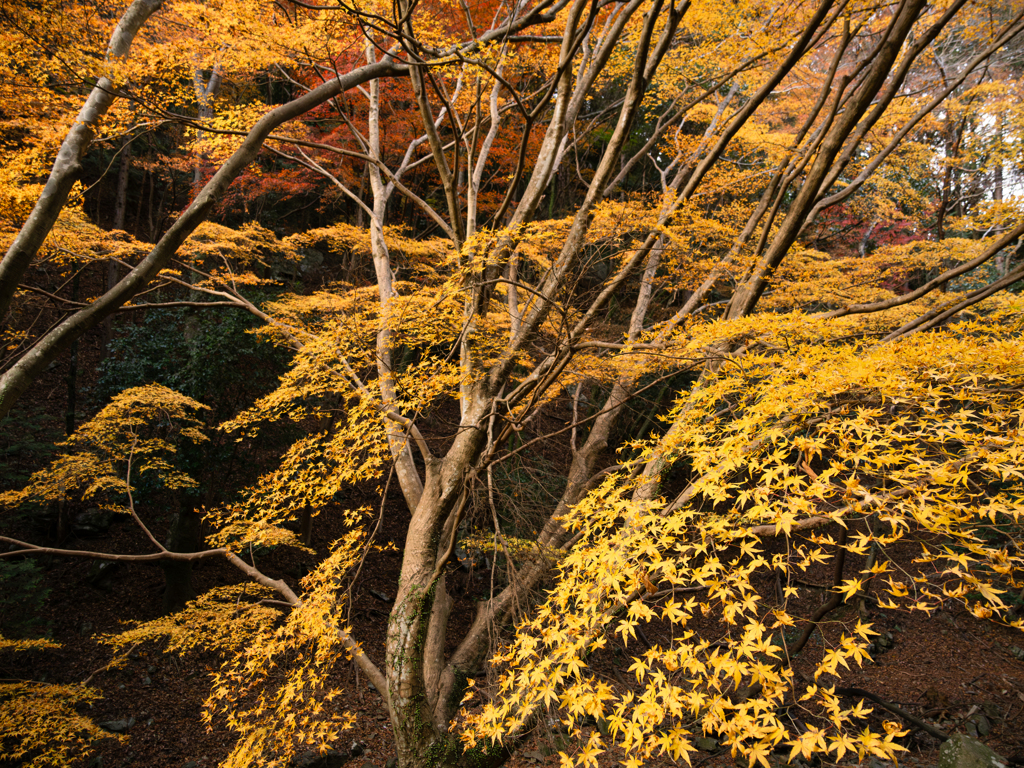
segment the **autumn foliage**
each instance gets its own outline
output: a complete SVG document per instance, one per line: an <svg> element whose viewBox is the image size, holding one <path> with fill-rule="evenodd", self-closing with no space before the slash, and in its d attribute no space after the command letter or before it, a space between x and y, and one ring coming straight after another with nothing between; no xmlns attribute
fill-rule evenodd
<svg viewBox="0 0 1024 768"><path fill-rule="evenodd" d="M325 750L353 725L338 672L356 666L388 710L399 766L500 765L540 721L557 722L575 738L561 763L586 767L614 748L628 766L691 759L697 736L712 734L749 765L816 756L828 762L898 759L908 731L898 715L843 692L843 671L869 661L877 616L962 604L977 617L1022 629L1022 315L1021 50L1024 16L1014 3L720 2L716 0L338 3L135 0L128 8L70 1L0 6L4 23L0 170L2 414L14 413L58 360L77 366L79 343L141 337L132 317L181 310L181 354L202 354L201 328L223 313L243 313L253 324L244 343L284 351L288 366L270 389L233 371L232 396L245 402L223 420L199 396L142 380L76 417L72 374L68 437L25 483L0 493L7 512L90 504L132 520L152 547L146 555L85 550L3 532L4 559L48 555L158 562L187 593L191 563L212 557L235 565L240 583L207 590L178 611L104 638L116 658L142 643L171 654L216 653L203 722L236 736L223 766L283 765L305 749ZM0 690L0 740L33 765L62 765L100 734L77 706L100 694L87 686L38 686L18 680ZM388 492L401 494L409 516L385 647L371 659L351 626L352 591L365 561L386 545L376 537ZM489 557L490 587L472 609L449 586L453 567L467 550ZM253 554L300 548L318 563L301 581L264 571ZM630 656L616 685L590 671L592 659L615 646ZM809 572L831 574L816 612L795 607ZM343 536L315 550L312 531L327 514ZM228 485L215 472L229 448L245 464ZM3 653L46 653L45 641L2 640ZM177 510L166 536L149 517L158 502ZM352 487L373 488L380 506L347 503ZM908 571L891 554L913 545L917 554ZM812 675L796 671L793 659L813 659ZM456 633L453 609L473 614Z"/></svg>

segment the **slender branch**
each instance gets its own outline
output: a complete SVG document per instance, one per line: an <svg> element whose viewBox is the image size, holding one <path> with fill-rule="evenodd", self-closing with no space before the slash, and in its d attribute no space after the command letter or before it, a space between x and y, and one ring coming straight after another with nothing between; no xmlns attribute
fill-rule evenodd
<svg viewBox="0 0 1024 768"><path fill-rule="evenodd" d="M421 432L412 420L396 411L382 404L375 406L377 411L387 418L405 427L411 434L425 460L433 456ZM372 394L353 369L347 359L339 358L355 387L372 403L373 399Z"/></svg>
<svg viewBox="0 0 1024 768"><path fill-rule="evenodd" d="M412 420L402 415L395 411L381 407L381 411L385 417L402 425L409 431L417 445L424 459L432 457L433 455L421 432Z"/></svg>
<svg viewBox="0 0 1024 768"><path fill-rule="evenodd" d="M89 685L95 677L111 668L119 659L127 657L139 647L142 643L140 641L123 653L115 656L106 664L96 669L92 672L82 681L82 685Z"/></svg>
<svg viewBox="0 0 1024 768"><path fill-rule="evenodd" d="M793 647L787 649L787 655L792 656L798 654L805 646L819 623L826 615L840 606L844 601L843 592L835 591L829 601L819 607L812 617ZM847 551L845 546L849 530L843 527L836 545L835 561L833 577L833 588L837 588L841 585Z"/></svg>
<svg viewBox="0 0 1024 768"><path fill-rule="evenodd" d="M344 630L339 628L338 634L342 642L352 655L354 660L374 685L387 704L388 702L387 688L384 676L379 669L362 650L361 645ZM302 601L282 579L274 580L243 560L232 552L225 550L226 559L255 581L274 590L283 596L286 602L293 607L301 606Z"/></svg>
<svg viewBox="0 0 1024 768"><path fill-rule="evenodd" d="M1024 235L1024 221L984 250L982 254L947 271L929 281L922 286L903 295L876 302L850 305L844 308L822 313L815 317L819 319L833 319L852 314L858 314L882 311L912 302L941 287L953 279L982 265Z"/></svg>
<svg viewBox="0 0 1024 768"><path fill-rule="evenodd" d="M126 478L125 480L129 511L134 520L143 531L152 543L162 552L168 551L164 545L154 536L150 530L143 522L135 509L132 491L130 483L132 468L132 461L134 454L135 447L138 441L136 436L128 456Z"/></svg>
<svg viewBox="0 0 1024 768"><path fill-rule="evenodd" d="M454 552L455 545L458 538L458 529L468 503L468 494L464 488L457 503L456 509L452 513L454 517L451 534L446 550L438 559L433 573L429 581L429 585L433 585L441 573Z"/></svg>
<svg viewBox="0 0 1024 768"><path fill-rule="evenodd" d="M1003 278L970 293L962 300L949 307L941 307L925 313L883 338L883 342L891 341L913 333L931 329L939 325L965 309L1024 279L1024 266Z"/></svg>
<svg viewBox="0 0 1024 768"><path fill-rule="evenodd" d="M789 531L795 531L806 530L824 525L830 523L835 522L834 518L823 516L814 516L793 522L790 526ZM745 530L746 532L760 537L777 535L782 532L777 524L772 523L763 525L755 526Z"/></svg>
<svg viewBox="0 0 1024 768"><path fill-rule="evenodd" d="M72 550L40 546L9 537L0 536L0 542L14 545L22 548L16 550L0 553L0 559L28 555L48 555L129 562L191 561L226 555L228 551L225 547L189 553L184 552L164 551L142 555L134 555L100 552L89 550Z"/></svg>
<svg viewBox="0 0 1024 768"><path fill-rule="evenodd" d="M542 435L525 442L517 448L490 461L489 464L496 464L504 461L522 452L531 446L538 442L552 438L571 430L579 426L595 420L603 415L616 410L620 406L608 406L591 415L579 420L575 420L567 426ZM633 393L634 397L660 384L667 379L677 375L678 371L674 371L660 377ZM615 465L612 469L621 468L626 465ZM691 362L698 363L701 359L695 359Z"/></svg>
<svg viewBox="0 0 1024 768"><path fill-rule="evenodd" d="M286 583L283 579L273 580L229 550L225 550L225 558L255 581L281 594L292 607L297 607L302 601Z"/></svg>

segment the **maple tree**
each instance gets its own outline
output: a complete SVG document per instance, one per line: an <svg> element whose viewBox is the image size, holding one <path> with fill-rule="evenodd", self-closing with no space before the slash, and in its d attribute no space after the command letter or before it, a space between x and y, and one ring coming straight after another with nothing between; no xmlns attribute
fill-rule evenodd
<svg viewBox="0 0 1024 768"><path fill-rule="evenodd" d="M208 699L208 721L239 735L225 765L281 764L303 747L326 748L354 718L336 707L331 672L353 661L389 711L399 765L500 764L541 716L554 716L577 735L590 717L607 724L562 761L587 766L613 744L636 766L658 754L687 760L695 733L715 733L753 765L783 745L788 755L895 756L902 730L894 721L872 729L865 704L843 705L839 669L865 660L873 630L866 614L845 620L837 639L812 651L807 642L830 613L853 599L886 610L932 610L946 599L964 602L976 615L1021 626L1004 596L1021 589L1019 416L1021 403L1020 299L1009 291L1024 275L1013 251L1024 231L1017 199L957 203L957 232L984 236L926 239L922 228L883 239L878 222L912 222L936 202L943 222L971 173L1003 172L1020 119L1008 101L1024 17L1013 5L903 0L889 4L542 0L533 4L194 4L135 0L117 21L86 104L63 141L25 145L19 179L38 179L40 154L58 158L31 213L14 192L0 281L8 362L0 379L0 415L8 412L54 359L112 313L165 306L246 311L263 322L258 335L294 355L278 386L216 429L252 446L270 425L293 423L307 428L266 474L205 514L215 531L198 552L174 552L150 532L132 500L133 466L145 461L170 489L194 482L167 461L167 437L140 427L161 413L179 422L181 437L204 440L197 402L159 386L125 391L70 438L60 457L2 500L9 506L75 493L115 507L148 533L152 555L65 550L3 536L15 556L43 553L147 562L226 558L253 584L209 590L176 616L142 624L108 640L116 647L161 640L170 653L205 647L225 655ZM187 125L192 200L154 244L100 230L73 201L71 188L100 127L146 114ZM374 509L341 511L347 532L297 589L240 556L261 548L309 546L287 526L336 509L336 494L355 483L397 484L410 514L382 666L373 662L348 627L349 585L375 541ZM352 205L356 218L284 235L250 220L234 228L206 220L220 207L248 206L254 194L229 195L231 183L288 200L290 179L306 195L312 179ZM484 550L507 570L455 638L447 569L460 546ZM587 673L589 656L614 641L628 646L648 622L671 628L670 640L631 658L636 687L617 689ZM44 262L61 271L116 263L128 275L87 301L19 282ZM505 479L552 443L568 454L563 481L541 501L520 501ZM349 256L340 279L314 289L254 299L321 246ZM830 598L813 616L790 615L798 574L822 562L834 567ZM219 96L225 78L242 87L267 70L287 83L288 97ZM40 295L67 313L40 335L17 321ZM919 541L919 574L895 574L885 551ZM664 408L632 424L629 411L646 389L662 386ZM999 114L998 144L981 163L983 129L963 130ZM448 404L459 413L451 434L436 435L424 422ZM714 639L686 629L698 610L722 626ZM791 658L816 652L814 679L797 678ZM835 247L826 227L851 227L859 247ZM548 429L551 413L570 413L566 426ZM194 105L195 117L176 114L175 99ZM768 578L777 586L774 602L757 586ZM513 623L517 630L496 644L495 629Z"/></svg>

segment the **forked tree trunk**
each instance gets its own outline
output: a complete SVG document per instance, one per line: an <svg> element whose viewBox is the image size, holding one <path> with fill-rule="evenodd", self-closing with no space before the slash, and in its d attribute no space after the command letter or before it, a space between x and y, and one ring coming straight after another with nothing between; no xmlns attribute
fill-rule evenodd
<svg viewBox="0 0 1024 768"><path fill-rule="evenodd" d="M397 757L401 768L417 768L430 765L455 765L459 759L458 751L451 748L444 732L435 725L428 697L425 652L438 589L445 562L444 554L449 548L450 537L457 535L458 520L446 524L450 514L465 503L465 479L484 445L486 434L483 429L470 427L461 431L445 458L426 457L426 476L419 502L413 512L405 542L402 568L394 606L389 619L386 651L388 663L385 671ZM469 413L480 423L486 416L487 397L478 397L471 405ZM484 387L477 385L478 396Z"/></svg>

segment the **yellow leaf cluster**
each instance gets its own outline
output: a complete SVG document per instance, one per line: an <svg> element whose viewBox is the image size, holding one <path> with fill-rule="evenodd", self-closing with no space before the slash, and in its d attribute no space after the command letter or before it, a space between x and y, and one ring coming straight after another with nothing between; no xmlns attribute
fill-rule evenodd
<svg viewBox="0 0 1024 768"><path fill-rule="evenodd" d="M0 740L4 745L4 759L16 761L27 768L61 768L88 754L90 742L111 736L78 712L76 708L102 698L100 692L80 684L62 685L31 682L2 682L0 686Z"/></svg>
<svg viewBox="0 0 1024 768"><path fill-rule="evenodd" d="M358 561L363 537L361 531L354 531L333 545L331 554L303 581L304 592L300 603L291 610L276 629L266 626L254 634L213 676L212 692L206 703L205 721L211 724L217 717L240 737L224 764L225 768L242 768L253 765L282 766L301 748L325 749L338 739L342 731L351 727L355 715L340 709L333 701L338 693L329 680L339 661L350 658L353 651L345 642L349 632L345 618L346 594L341 587L347 572Z"/></svg>
<svg viewBox="0 0 1024 768"><path fill-rule="evenodd" d="M127 512L126 499L138 477L148 473L157 476L166 488L190 488L196 485L195 480L175 467L173 460L177 444L182 441L196 443L205 442L204 425L197 415L208 408L196 401L161 385L152 384L126 390L115 396L110 403L59 446L60 452L50 465L34 473L25 488L0 493L0 503L14 507L30 501L45 503L62 501L69 496L97 502L117 511Z"/></svg>
<svg viewBox="0 0 1024 768"><path fill-rule="evenodd" d="M932 611L948 600L958 600L976 613L1023 625L1006 613L1005 592L1024 586L1019 537L1024 516L1024 478L1018 432L1024 399L1024 349L1020 346L1021 315L996 314L922 337L878 346L837 342L849 326L793 316L760 316L745 355L724 363L678 397L665 438L634 446L645 460L656 451L689 468L690 482L676 498L644 500L637 482L614 476L572 509L565 522L581 540L559 565L559 579L535 617L521 625L513 642L493 660L504 670L494 699L463 717L465 745L515 732L541 711L555 712L574 734L589 716L607 722L607 735L595 734L588 746L562 761L584 766L612 742L625 750L628 760L643 762L657 755L687 759L695 732L715 732L751 763L766 765L768 752L785 743L793 753L895 757L897 728L876 732L864 725L864 704L844 708L831 683L841 670L867 661L870 624L840 625L816 658L815 683L801 691L787 661L794 619L787 610L798 572L832 560L841 546L852 558L876 550L874 564L842 580L835 590L842 600L857 597L871 584L884 609ZM635 648L638 630L652 621L670 624L672 640L634 655L630 670L640 690L618 692L588 672L587 657L611 642ZM883 553L908 540L920 546L921 575L911 579L891 572ZM778 573L787 594L782 605L768 605L756 586L759 579ZM795 702L817 726L796 733L780 712L786 702ZM717 621L717 636L698 635L687 626L698 612ZM782 554L765 556L760 539L773 534L786 538ZM727 324L713 323L708 336L727 337ZM702 344L695 328L689 343Z"/></svg>

